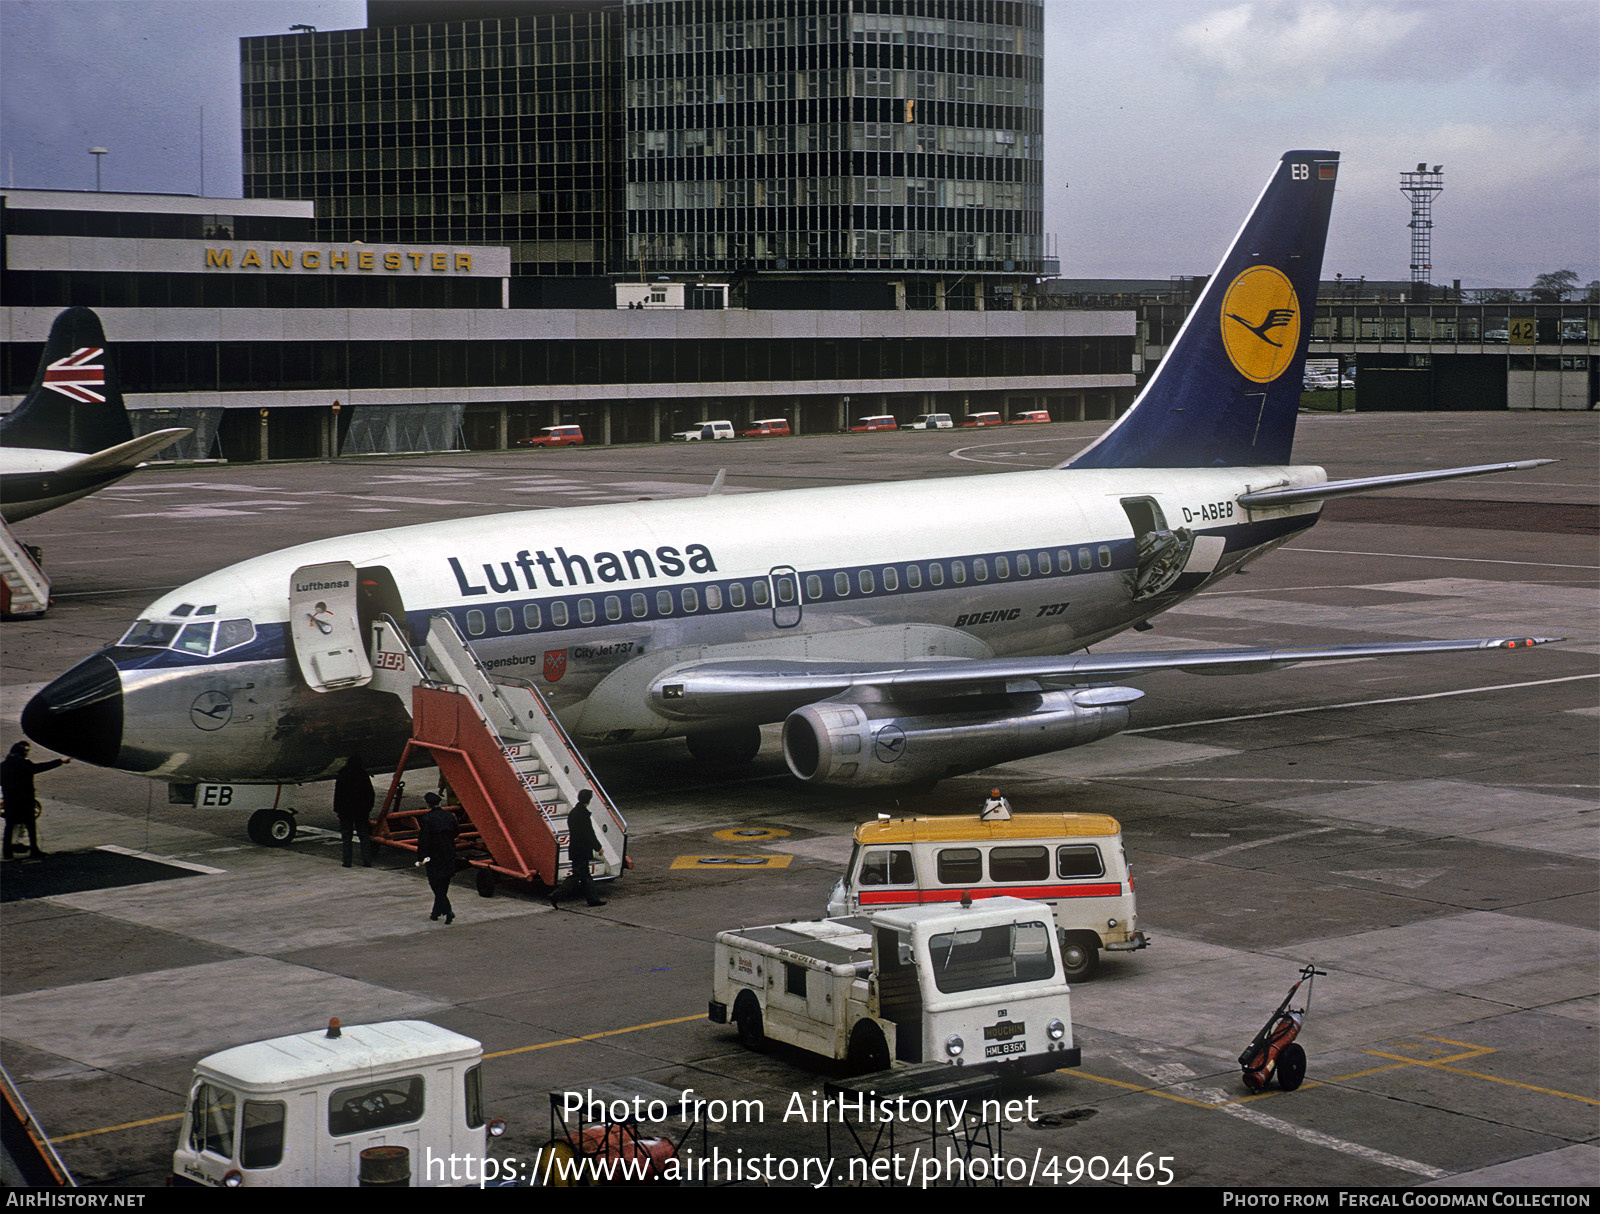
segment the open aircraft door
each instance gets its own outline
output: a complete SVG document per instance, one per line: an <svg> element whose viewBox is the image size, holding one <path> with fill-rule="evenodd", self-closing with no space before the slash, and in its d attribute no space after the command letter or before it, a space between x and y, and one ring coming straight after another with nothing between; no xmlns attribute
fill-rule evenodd
<svg viewBox="0 0 1600 1214"><path fill-rule="evenodd" d="M308 685L319 692L367 685L373 672L364 647L359 618L356 568L349 562L332 562L301 567L292 574L290 596L290 631L299 668Z"/></svg>

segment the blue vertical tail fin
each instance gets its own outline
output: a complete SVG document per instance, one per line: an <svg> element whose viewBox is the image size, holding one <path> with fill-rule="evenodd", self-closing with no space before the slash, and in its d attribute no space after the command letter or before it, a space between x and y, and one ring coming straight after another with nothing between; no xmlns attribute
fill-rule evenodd
<svg viewBox="0 0 1600 1214"><path fill-rule="evenodd" d="M1338 163L1338 152L1301 150L1286 153L1158 368L1132 407L1100 439L1062 466L1074 468L1254 466L1289 463Z"/></svg>
<svg viewBox="0 0 1600 1214"><path fill-rule="evenodd" d="M0 446L94 453L134 438L116 371L106 347L106 341L99 317L87 307L72 307L59 314L51 328L33 386L21 403L0 421Z"/></svg>

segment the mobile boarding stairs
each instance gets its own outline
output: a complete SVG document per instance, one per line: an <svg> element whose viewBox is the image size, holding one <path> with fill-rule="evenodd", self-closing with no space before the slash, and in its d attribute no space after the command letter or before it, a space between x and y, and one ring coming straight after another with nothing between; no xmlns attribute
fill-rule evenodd
<svg viewBox="0 0 1600 1214"><path fill-rule="evenodd" d="M456 798L449 807L461 823L457 853L477 870L477 892L490 897L500 877L551 889L572 874L567 852L567 815L582 788L592 789L591 814L599 847L590 871L596 880L616 879L627 866L627 823L537 689L525 680L492 677L467 644L450 614L432 615L426 640L419 653L392 619L384 616L372 624L372 688L391 692L410 705L414 727L380 811L373 835L375 841L415 853L424 806L400 808L404 774L417 751L431 758Z"/></svg>

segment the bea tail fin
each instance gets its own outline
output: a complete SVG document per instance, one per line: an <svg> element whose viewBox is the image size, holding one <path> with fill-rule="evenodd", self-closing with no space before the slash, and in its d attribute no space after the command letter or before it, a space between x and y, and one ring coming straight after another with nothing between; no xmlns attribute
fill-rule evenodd
<svg viewBox="0 0 1600 1214"><path fill-rule="evenodd" d="M1076 468L1255 466L1289 463L1338 164L1338 152L1301 150L1286 153L1167 353L1133 406L1097 441L1062 466Z"/></svg>
<svg viewBox="0 0 1600 1214"><path fill-rule="evenodd" d="M21 403L0 421L0 444L14 448L29 448L94 453L125 443L134 437L125 408L120 382L106 347L104 332L97 315L88 308L76 307L62 312L53 323L33 386Z"/></svg>

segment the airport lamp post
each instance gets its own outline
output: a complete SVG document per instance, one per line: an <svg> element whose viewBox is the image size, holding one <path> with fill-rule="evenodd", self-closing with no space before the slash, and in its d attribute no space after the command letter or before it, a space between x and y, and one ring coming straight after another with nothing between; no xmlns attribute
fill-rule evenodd
<svg viewBox="0 0 1600 1214"><path fill-rule="evenodd" d="M87 151L95 157L96 175L96 192L101 192L101 169L102 159L104 155L109 154L109 149L102 147L91 147Z"/></svg>

